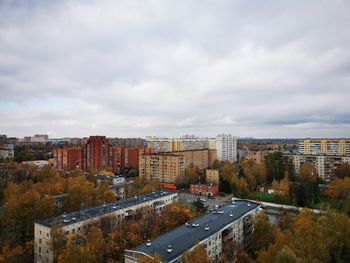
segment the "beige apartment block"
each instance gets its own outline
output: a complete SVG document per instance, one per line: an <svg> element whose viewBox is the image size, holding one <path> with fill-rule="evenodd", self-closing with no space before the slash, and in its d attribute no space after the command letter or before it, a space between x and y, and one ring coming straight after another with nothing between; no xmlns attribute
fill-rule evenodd
<svg viewBox="0 0 350 263"><path fill-rule="evenodd" d="M175 183L179 180L182 180L184 176L184 158L182 155L178 155L170 153L145 153L140 155L139 162L139 177L148 180L154 180L169 183Z"/></svg>
<svg viewBox="0 0 350 263"><path fill-rule="evenodd" d="M309 155L313 155L346 156L350 156L350 139L330 139L326 138L324 139L307 139L299 140L299 152L300 154Z"/></svg>
<svg viewBox="0 0 350 263"><path fill-rule="evenodd" d="M219 185L219 170L213 169L207 169L206 172L206 183L208 184L213 183L211 184Z"/></svg>

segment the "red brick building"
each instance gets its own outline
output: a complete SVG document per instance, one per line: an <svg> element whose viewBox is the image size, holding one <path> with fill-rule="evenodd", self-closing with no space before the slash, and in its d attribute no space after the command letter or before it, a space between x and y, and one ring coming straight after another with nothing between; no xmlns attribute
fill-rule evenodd
<svg viewBox="0 0 350 263"><path fill-rule="evenodd" d="M134 168L138 170L139 168L139 155L145 153L151 153L153 149L140 147L139 148L135 148L123 147L116 146L111 150L113 151L112 162L113 171L117 172L125 168Z"/></svg>
<svg viewBox="0 0 350 263"><path fill-rule="evenodd" d="M105 136L90 136L86 144L83 148L83 170L94 169L99 170L104 168L111 167L112 161L112 148L110 144Z"/></svg>
<svg viewBox="0 0 350 263"><path fill-rule="evenodd" d="M58 169L71 170L78 168L85 170L91 169L100 170L106 168L111 168L114 173L120 173L125 168L135 168L137 171L139 167L139 155L145 153L150 153L153 151L149 148L137 147L133 148L129 147L122 147L116 146L112 147L108 140L105 136L90 136L83 148L78 147L72 148L58 148L54 149L54 164Z"/></svg>
<svg viewBox="0 0 350 263"><path fill-rule="evenodd" d="M76 169L82 169L82 148L80 147L75 147L71 148L57 148L53 150L54 158L54 166L59 169L66 170L70 171Z"/></svg>
<svg viewBox="0 0 350 263"><path fill-rule="evenodd" d="M196 194L206 196L215 196L219 194L219 190L217 185L211 185L213 184L208 185L206 184L190 184L190 192Z"/></svg>

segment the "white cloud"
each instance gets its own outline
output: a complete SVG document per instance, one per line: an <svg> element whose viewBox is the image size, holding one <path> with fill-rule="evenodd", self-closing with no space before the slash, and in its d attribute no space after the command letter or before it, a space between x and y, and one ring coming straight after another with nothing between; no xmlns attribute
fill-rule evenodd
<svg viewBox="0 0 350 263"><path fill-rule="evenodd" d="M30 6L19 1L3 1L0 6L0 133L21 136L44 131L55 136L85 136L91 134L105 134L109 136L143 136L150 134L174 136L189 133L212 136L222 132L229 132L240 136L275 137L314 136L349 136L350 107L348 103L350 95L350 32L347 27L350 23L350 4L346 1L262 1L185 1L80 1L36 1Z"/></svg>

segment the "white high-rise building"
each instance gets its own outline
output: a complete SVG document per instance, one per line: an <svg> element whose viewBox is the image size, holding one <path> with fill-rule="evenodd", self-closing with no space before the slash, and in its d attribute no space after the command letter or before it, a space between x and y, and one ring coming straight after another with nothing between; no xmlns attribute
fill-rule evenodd
<svg viewBox="0 0 350 263"><path fill-rule="evenodd" d="M218 134L216 138L216 144L217 154L218 160L223 161L228 161L233 162L237 161L237 138L233 136L230 134Z"/></svg>

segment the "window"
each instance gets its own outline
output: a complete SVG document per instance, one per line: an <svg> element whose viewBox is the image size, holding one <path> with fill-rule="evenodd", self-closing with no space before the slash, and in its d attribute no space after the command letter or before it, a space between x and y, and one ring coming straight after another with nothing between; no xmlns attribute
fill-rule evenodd
<svg viewBox="0 0 350 263"><path fill-rule="evenodd" d="M41 244L42 240L40 238L39 240L39 244Z"/></svg>

